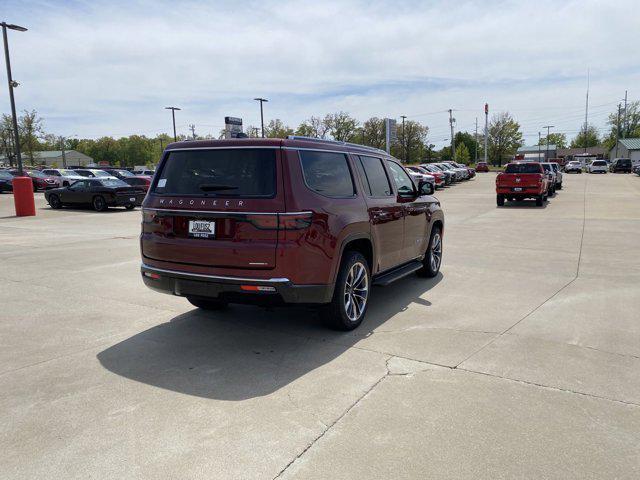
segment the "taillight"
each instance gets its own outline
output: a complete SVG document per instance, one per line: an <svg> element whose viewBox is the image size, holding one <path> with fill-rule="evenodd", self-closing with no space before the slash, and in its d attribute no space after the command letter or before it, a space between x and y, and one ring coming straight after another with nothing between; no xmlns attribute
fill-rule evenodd
<svg viewBox="0 0 640 480"><path fill-rule="evenodd" d="M286 230L300 230L308 228L312 224L313 212L300 212L302 213L282 214L278 214L279 224L279 228Z"/></svg>
<svg viewBox="0 0 640 480"><path fill-rule="evenodd" d="M142 212L142 222L145 223L154 223L157 216L155 212L153 211L143 209Z"/></svg>

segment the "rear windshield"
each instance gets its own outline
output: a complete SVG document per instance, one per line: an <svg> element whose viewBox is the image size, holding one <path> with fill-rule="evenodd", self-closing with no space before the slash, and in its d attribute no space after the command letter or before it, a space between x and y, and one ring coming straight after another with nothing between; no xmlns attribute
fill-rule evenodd
<svg viewBox="0 0 640 480"><path fill-rule="evenodd" d="M617 162L617 164L624 165L630 165L630 159L619 159Z"/></svg>
<svg viewBox="0 0 640 480"><path fill-rule="evenodd" d="M505 169L505 173L514 173L518 174L535 173L541 173L540 165L536 163L521 163L517 164L508 164Z"/></svg>
<svg viewBox="0 0 640 480"><path fill-rule="evenodd" d="M123 181L119 179L112 179L104 178L106 179L101 179L100 182L103 186L110 187L128 187L129 185Z"/></svg>
<svg viewBox="0 0 640 480"><path fill-rule="evenodd" d="M605 161L594 161L593 164L595 166L605 166L607 165Z"/></svg>
<svg viewBox="0 0 640 480"><path fill-rule="evenodd" d="M233 197L273 197L276 192L276 165L274 149L230 149L171 151L157 177L154 190L155 194L170 195L187 195Z"/></svg>

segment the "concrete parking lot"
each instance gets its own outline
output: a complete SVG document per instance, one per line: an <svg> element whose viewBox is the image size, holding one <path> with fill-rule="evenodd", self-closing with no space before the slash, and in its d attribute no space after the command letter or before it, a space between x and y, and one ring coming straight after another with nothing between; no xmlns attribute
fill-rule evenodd
<svg viewBox="0 0 640 480"><path fill-rule="evenodd" d="M36 218L14 218L12 195L0 195L0 479L66 478L403 479L425 478L638 479L640 470L640 177L628 175L565 175L565 187L542 209L529 202L495 208L494 174L480 174L474 180L437 193L446 215L444 264L440 275L430 281L411 276L389 287L375 289L366 322L355 332L341 333L325 330L312 308L262 309L235 305L223 313L203 313L183 299L146 291L139 277L138 235L141 212L116 209L101 214L86 210L50 211L38 193Z"/></svg>

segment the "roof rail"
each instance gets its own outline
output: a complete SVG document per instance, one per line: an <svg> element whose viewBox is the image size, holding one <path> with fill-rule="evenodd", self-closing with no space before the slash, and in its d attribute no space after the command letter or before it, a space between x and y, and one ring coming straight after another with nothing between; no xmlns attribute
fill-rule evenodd
<svg viewBox="0 0 640 480"><path fill-rule="evenodd" d="M335 144L344 146L348 146L358 148L378 153L382 153L388 155L386 151L370 146L347 142L335 140L326 139L322 139L314 137L303 136L297 135L289 135L286 139L295 140L300 140L317 142L322 143Z"/></svg>

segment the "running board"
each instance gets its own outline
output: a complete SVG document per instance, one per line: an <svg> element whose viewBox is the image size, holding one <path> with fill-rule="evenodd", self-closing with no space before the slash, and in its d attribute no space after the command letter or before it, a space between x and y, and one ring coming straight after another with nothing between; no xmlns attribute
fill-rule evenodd
<svg viewBox="0 0 640 480"><path fill-rule="evenodd" d="M423 267L422 261L417 260L412 261L412 262L405 264L390 271L384 273L378 276L373 279L373 285L386 286L397 280L398 280L418 270Z"/></svg>

